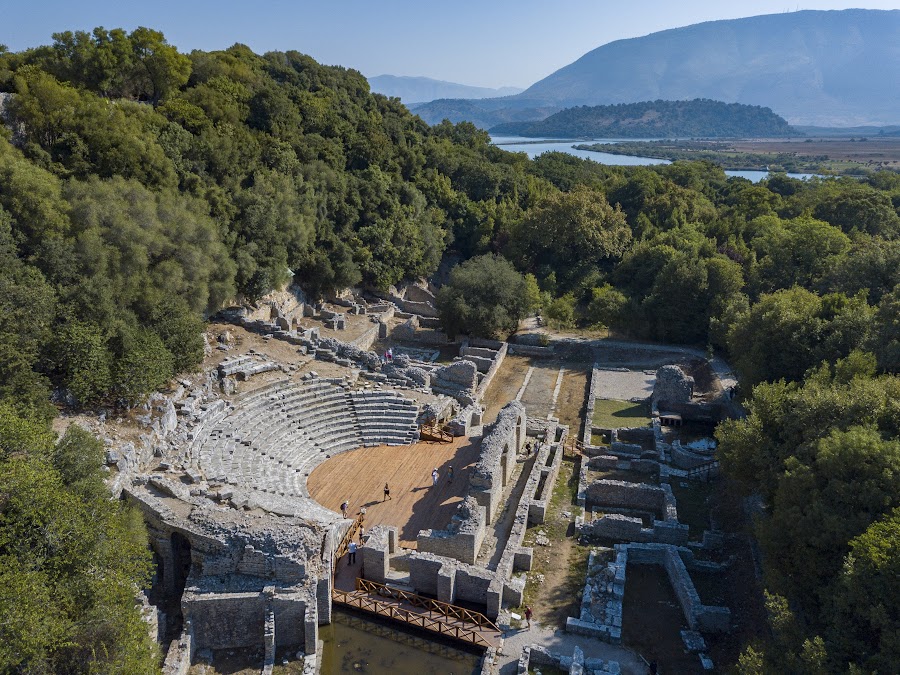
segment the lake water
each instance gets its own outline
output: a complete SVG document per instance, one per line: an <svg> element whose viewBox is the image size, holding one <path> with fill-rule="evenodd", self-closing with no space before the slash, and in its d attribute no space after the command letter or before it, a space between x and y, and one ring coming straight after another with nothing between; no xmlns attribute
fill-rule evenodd
<svg viewBox="0 0 900 675"><path fill-rule="evenodd" d="M642 166L670 164L668 160L654 158L606 153L575 149L575 145L590 143L606 144L626 141L630 142L655 139L596 139L589 141L584 140L536 139L523 137L497 136L491 138L495 145L511 152L525 152L532 159L543 153L552 151L563 152L585 159L589 159L605 165L632 166ZM767 177L769 173L765 171L741 170L725 170L726 175L746 178L754 183ZM790 178L805 179L813 178L816 174L804 173L786 173Z"/></svg>
<svg viewBox="0 0 900 675"><path fill-rule="evenodd" d="M320 672L329 675L472 675L479 672L480 656L457 648L431 636L421 636L401 630L392 623L369 620L353 613L335 610L332 615L333 623L320 627L319 635L324 643Z"/></svg>

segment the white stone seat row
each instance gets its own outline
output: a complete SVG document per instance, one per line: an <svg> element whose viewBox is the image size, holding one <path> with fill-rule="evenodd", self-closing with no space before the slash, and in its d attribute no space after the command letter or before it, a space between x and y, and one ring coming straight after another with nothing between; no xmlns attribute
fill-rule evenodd
<svg viewBox="0 0 900 675"><path fill-rule="evenodd" d="M285 381L277 382L245 395L234 409L221 411L210 418L196 434L192 446L192 458L208 480L217 480L268 494L289 497L308 498L306 480L312 470L330 456L359 447L381 444L410 444L417 436L416 418L419 411L415 403L391 392L347 392L336 384L318 379L298 385Z"/></svg>

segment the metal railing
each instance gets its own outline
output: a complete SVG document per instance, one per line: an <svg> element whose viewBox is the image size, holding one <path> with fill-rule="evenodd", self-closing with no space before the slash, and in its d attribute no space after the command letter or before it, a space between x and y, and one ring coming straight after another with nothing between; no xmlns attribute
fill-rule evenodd
<svg viewBox="0 0 900 675"><path fill-rule="evenodd" d="M686 474L686 478L700 480L708 482L711 479L719 475L720 465L718 460L713 460L700 465L699 465L688 470Z"/></svg>

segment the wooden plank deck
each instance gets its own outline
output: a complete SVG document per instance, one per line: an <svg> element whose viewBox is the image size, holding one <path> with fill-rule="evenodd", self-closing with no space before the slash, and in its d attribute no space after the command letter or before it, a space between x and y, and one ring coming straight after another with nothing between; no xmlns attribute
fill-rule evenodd
<svg viewBox="0 0 900 675"><path fill-rule="evenodd" d="M416 536L421 529L442 529L447 526L463 496L479 452L480 438L473 439L458 437L451 443L421 442L407 446L381 446L361 448L336 455L314 469L306 482L311 498L327 508L340 512L340 504L347 499L350 504L349 515L355 515L361 507L366 507L365 528L380 525L397 526L400 546L416 549ZM384 482L389 483L392 500L382 502ZM431 474L435 467L439 473L438 485L433 488ZM455 469L453 483L447 479L450 465Z"/></svg>

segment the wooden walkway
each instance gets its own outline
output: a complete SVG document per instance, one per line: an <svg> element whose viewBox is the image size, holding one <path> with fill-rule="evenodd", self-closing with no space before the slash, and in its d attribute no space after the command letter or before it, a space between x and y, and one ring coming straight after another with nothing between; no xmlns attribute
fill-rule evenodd
<svg viewBox="0 0 900 675"><path fill-rule="evenodd" d="M400 547L415 548L417 533L423 529L442 529L448 525L465 492L469 476L478 458L480 440L457 437L451 443L421 442L406 446L381 446L357 449L336 455L317 467L309 476L307 484L311 498L324 506L339 513L342 501L348 500L350 505L349 515L355 516L362 507L366 508L365 529L380 525L397 526ZM383 501L384 482L390 485L391 501ZM439 474L438 486L432 486L431 473L436 467ZM449 466L454 468L453 483L449 479Z"/></svg>
<svg viewBox="0 0 900 675"><path fill-rule="evenodd" d="M332 598L334 603L350 607L484 648L499 647L502 641L502 634L496 625L481 614L393 587L358 578L355 589L349 590L333 587Z"/></svg>

